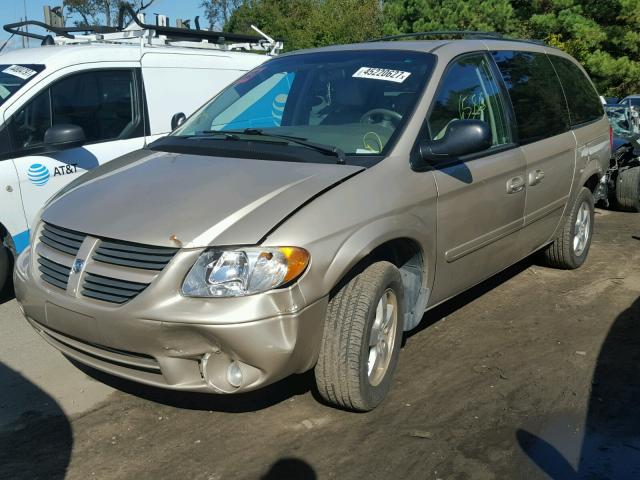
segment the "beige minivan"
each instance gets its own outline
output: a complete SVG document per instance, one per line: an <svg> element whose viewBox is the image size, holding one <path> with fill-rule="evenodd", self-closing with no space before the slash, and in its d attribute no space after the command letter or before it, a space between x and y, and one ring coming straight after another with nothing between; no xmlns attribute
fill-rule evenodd
<svg viewBox="0 0 640 480"><path fill-rule="evenodd" d="M594 216L593 193L610 161L610 129L595 89L580 65L564 52L533 42L476 38L471 39L424 41L381 41L296 52L272 59L234 82L167 137L82 176L50 200L34 223L30 248L19 257L14 274L16 295L28 321L45 339L65 355L94 368L141 383L171 389L228 394L256 389L289 375L314 369L319 393L330 405L364 412L378 406L390 388L404 333L418 325L424 312L537 251L553 267L575 269L585 261L592 237Z"/></svg>

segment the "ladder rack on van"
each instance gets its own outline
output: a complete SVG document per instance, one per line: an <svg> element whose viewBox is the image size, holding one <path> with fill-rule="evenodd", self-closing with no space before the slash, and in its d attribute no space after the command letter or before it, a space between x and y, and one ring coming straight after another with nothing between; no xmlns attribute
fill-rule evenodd
<svg viewBox="0 0 640 480"><path fill-rule="evenodd" d="M142 42L147 45L170 46L229 51L260 51L265 52L269 55L276 55L282 51L284 42L275 40L254 26L251 26L260 36L203 30L196 21L196 29L171 27L164 25L152 25L144 22L144 14L136 14L129 4L123 4L120 8L118 18L118 27L96 26L55 27L46 23L30 20L4 25L4 30L12 34L41 40L42 45L61 45L95 43L138 44ZM56 36L38 34L21 30L21 27L32 26L40 27L54 34ZM129 15L132 21L128 26L124 26L125 15Z"/></svg>

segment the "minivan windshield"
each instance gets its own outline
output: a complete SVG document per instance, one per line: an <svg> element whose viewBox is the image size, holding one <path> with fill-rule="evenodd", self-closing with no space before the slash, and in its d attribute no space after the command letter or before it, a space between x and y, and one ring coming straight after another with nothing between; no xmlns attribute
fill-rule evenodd
<svg viewBox="0 0 640 480"><path fill-rule="evenodd" d="M44 69L44 65L24 64L0 64L0 106L27 83L33 79L36 75Z"/></svg>
<svg viewBox="0 0 640 480"><path fill-rule="evenodd" d="M371 50L367 51L338 51L297 54L273 59L246 74L228 87L202 108L173 133L172 137L189 138L209 138L213 141L236 140L249 140L300 147L300 140L335 149L347 155L381 155L388 150L411 115L423 91L435 62L433 54L395 50ZM291 137L290 144L285 138Z"/></svg>

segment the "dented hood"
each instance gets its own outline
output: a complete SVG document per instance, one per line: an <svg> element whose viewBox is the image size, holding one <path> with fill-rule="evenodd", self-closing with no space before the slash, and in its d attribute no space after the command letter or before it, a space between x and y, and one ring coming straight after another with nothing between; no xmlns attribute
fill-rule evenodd
<svg viewBox="0 0 640 480"><path fill-rule="evenodd" d="M256 244L275 226L312 197L359 171L362 167L342 165L269 161L143 151L132 153L89 172L71 184L53 199L43 213L42 219L52 224L96 236L160 246L202 247L212 245Z"/></svg>

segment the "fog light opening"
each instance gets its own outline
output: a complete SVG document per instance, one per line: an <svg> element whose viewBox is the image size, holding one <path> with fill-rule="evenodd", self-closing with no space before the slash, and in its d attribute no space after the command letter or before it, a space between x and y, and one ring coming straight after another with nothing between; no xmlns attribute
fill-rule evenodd
<svg viewBox="0 0 640 480"><path fill-rule="evenodd" d="M243 382L243 375L242 370L238 362L232 361L229 365L227 369L227 380L229 384L236 388L240 387Z"/></svg>

